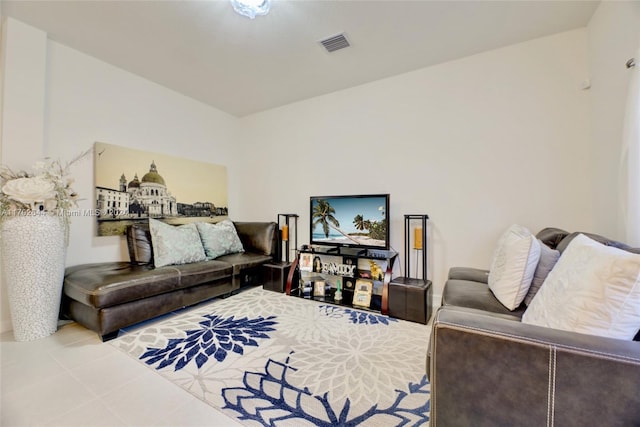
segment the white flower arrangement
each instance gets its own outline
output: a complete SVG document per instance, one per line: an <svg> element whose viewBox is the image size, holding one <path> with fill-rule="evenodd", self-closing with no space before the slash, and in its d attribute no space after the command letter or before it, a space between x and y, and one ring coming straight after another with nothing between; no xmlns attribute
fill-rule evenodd
<svg viewBox="0 0 640 427"><path fill-rule="evenodd" d="M64 164L59 160L53 160L47 157L42 161L36 162L31 173L24 171L14 172L4 165L0 171L0 221L12 216L41 214L62 215L69 221L70 215L64 213L70 209L77 206L78 196L72 187L74 180L69 176L71 165L86 157L93 149L89 149Z"/></svg>

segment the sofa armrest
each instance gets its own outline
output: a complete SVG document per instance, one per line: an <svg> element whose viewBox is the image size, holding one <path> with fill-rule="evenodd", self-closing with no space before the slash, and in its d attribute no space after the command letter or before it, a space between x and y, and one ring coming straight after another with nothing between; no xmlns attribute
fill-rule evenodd
<svg viewBox="0 0 640 427"><path fill-rule="evenodd" d="M277 224L274 222L234 222L236 230L246 252L247 251L269 256L277 260L279 259L278 248L278 241Z"/></svg>
<svg viewBox="0 0 640 427"><path fill-rule="evenodd" d="M465 267L452 267L449 271L448 279L460 280L473 281L487 284L488 280L489 270Z"/></svg>
<svg viewBox="0 0 640 427"><path fill-rule="evenodd" d="M435 315L431 338L429 375L432 395L431 426L463 425L588 425L597 420L598 425L635 425L640 419L640 343L585 335L524 324L515 319L460 307L441 307Z"/></svg>

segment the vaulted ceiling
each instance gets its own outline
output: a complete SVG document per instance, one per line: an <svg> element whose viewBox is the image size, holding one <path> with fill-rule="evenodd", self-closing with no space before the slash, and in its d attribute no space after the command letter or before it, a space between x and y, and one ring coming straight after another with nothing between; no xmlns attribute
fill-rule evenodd
<svg viewBox="0 0 640 427"><path fill-rule="evenodd" d="M273 0L270 14L252 20L236 14L227 0L179 0L127 1L103 0L42 1L2 0L0 13L47 31L49 38L239 117L492 49L556 33L586 26L599 1L519 0L490 1L424 0L357 1L339 0ZM343 32L352 46L330 53L318 41Z"/></svg>

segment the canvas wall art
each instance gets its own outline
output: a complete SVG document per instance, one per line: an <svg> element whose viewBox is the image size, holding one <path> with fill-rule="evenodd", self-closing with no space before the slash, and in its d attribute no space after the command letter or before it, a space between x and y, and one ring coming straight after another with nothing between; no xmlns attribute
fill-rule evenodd
<svg viewBox="0 0 640 427"><path fill-rule="evenodd" d="M228 217L227 171L225 166L191 160L163 154L133 149L105 143L96 142L94 147L95 195L95 210L97 221L97 236L124 235L127 226L138 222L147 222L150 217L172 224L182 224L199 221L208 222L218 222Z"/></svg>

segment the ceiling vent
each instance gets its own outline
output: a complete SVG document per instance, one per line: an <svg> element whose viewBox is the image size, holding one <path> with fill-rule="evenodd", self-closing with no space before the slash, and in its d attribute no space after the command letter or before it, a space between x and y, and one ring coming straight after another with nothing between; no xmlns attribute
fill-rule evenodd
<svg viewBox="0 0 640 427"><path fill-rule="evenodd" d="M345 48L350 46L350 45L344 34L337 34L339 35L332 36L320 41L320 42L325 48L329 52L333 52L337 50Z"/></svg>

